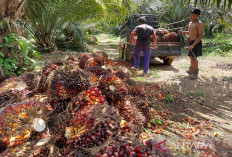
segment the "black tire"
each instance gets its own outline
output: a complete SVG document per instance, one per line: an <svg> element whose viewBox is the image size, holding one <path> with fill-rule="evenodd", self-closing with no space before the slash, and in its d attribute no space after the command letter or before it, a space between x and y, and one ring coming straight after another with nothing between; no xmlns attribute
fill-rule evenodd
<svg viewBox="0 0 232 157"><path fill-rule="evenodd" d="M163 59L164 64L167 65L171 65L174 59L172 58L165 58L167 59Z"/></svg>

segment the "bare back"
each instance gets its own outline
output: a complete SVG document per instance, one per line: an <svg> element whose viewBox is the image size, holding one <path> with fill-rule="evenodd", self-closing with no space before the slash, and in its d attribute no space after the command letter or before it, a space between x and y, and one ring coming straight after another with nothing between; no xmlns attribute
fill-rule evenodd
<svg viewBox="0 0 232 157"><path fill-rule="evenodd" d="M191 21L189 24L188 28L190 39L191 40L198 40L196 39L200 37L201 39L203 35L203 23L201 21L193 22Z"/></svg>

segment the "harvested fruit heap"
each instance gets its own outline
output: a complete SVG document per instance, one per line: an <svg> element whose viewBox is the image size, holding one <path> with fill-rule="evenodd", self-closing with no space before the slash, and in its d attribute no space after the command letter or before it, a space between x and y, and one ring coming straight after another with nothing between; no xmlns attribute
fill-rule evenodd
<svg viewBox="0 0 232 157"><path fill-rule="evenodd" d="M179 35L175 32L170 32L169 34L168 30L167 30L163 28L159 28L156 32L156 35L158 39L156 40L159 42L180 42L180 35Z"/></svg>
<svg viewBox="0 0 232 157"><path fill-rule="evenodd" d="M66 99L71 98L77 95L78 93L88 89L90 85L90 83L89 76L79 70L71 71L66 72L68 71L61 69L63 70L59 70L55 71L54 75L51 79L49 83L48 91L47 93L51 95L51 96L61 100L65 100Z"/></svg>
<svg viewBox="0 0 232 157"><path fill-rule="evenodd" d="M158 85L142 84L138 84L134 81L130 79L131 73L128 69L130 65L125 62L108 59L105 53L94 54L88 53L83 53L78 58L72 57L64 61L64 64L50 64L43 69L42 76L38 76L30 73L26 74L21 77L8 79L0 85L0 99L1 103L0 110L0 156L48 156L52 154L56 156L122 156L151 156L151 148L143 142L142 134L145 127L149 127L149 122L154 116L155 112L151 108L156 102L173 101L181 101L177 94L175 94L163 91ZM135 138L136 143L131 138Z"/></svg>
<svg viewBox="0 0 232 157"><path fill-rule="evenodd" d="M34 101L28 101L17 103L7 106L5 110L1 113L0 136L1 140L2 138L2 143L3 143L9 148L15 148L16 146L21 147L22 144L34 138L38 139L42 137L42 133L46 127L46 123L45 123L48 119L49 118L49 114L52 110L50 106L47 103L38 101L38 97L34 97Z"/></svg>

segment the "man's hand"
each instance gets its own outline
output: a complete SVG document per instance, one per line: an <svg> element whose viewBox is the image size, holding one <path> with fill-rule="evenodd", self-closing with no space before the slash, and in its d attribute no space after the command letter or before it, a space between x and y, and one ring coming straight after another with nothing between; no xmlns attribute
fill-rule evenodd
<svg viewBox="0 0 232 157"><path fill-rule="evenodd" d="M133 30L130 36L129 44L134 44L135 42L135 38L134 38L136 34L135 30L134 32Z"/></svg>
<svg viewBox="0 0 232 157"><path fill-rule="evenodd" d="M158 49L157 45L154 45L154 49L157 50L158 50Z"/></svg>
<svg viewBox="0 0 232 157"><path fill-rule="evenodd" d="M133 39L129 41L129 44L136 44L136 40L134 39Z"/></svg>
<svg viewBox="0 0 232 157"><path fill-rule="evenodd" d="M192 45L188 47L188 50L192 50L193 49L195 45Z"/></svg>

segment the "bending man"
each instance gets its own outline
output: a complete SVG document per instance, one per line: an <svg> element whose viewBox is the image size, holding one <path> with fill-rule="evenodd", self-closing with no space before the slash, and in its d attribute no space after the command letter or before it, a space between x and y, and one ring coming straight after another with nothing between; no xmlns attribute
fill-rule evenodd
<svg viewBox="0 0 232 157"><path fill-rule="evenodd" d="M154 41L154 49L156 50L158 49L157 44L157 40L153 27L150 26L146 24L146 18L144 17L140 17L138 21L138 26L135 27L131 34L130 39L130 44L134 43L134 36L137 35L137 39L136 43L135 50L133 57L134 63L134 68L137 70L139 70L140 57L139 53L142 51L143 51L144 57L144 76L148 76L149 69L150 55L151 52L150 47L150 39L152 35L152 37Z"/></svg>

